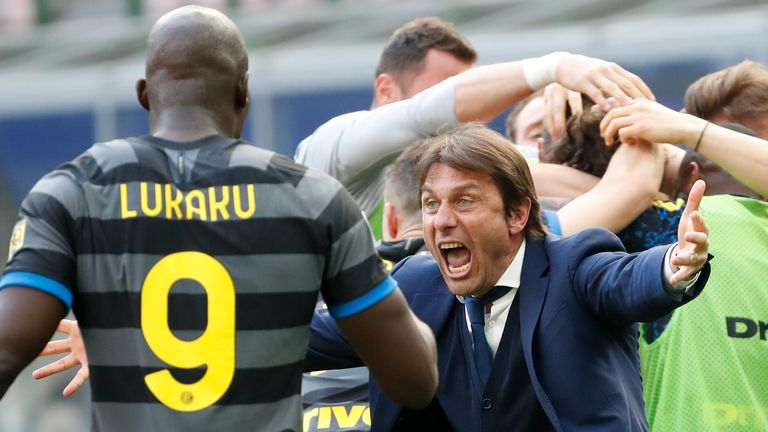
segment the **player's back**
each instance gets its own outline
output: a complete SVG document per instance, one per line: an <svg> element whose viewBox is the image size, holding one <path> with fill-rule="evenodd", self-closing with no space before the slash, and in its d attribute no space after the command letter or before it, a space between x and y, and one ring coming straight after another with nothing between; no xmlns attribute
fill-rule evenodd
<svg viewBox="0 0 768 432"><path fill-rule="evenodd" d="M346 263L329 259L329 254L351 230L358 239L366 226L357 208L338 204L351 199L338 182L253 145L215 135L192 143L176 143L150 137L134 138L95 145L82 156L42 179L24 203L28 206L64 206L71 220L61 223L60 253L76 261L71 272L63 277L63 285L71 287L73 309L79 321L90 360L94 429L107 431L168 430L297 430L300 417L300 382L312 314L319 288L338 303L360 295L353 290L343 294L326 288L345 276ZM30 227L42 226L42 222L29 218ZM376 260L362 255L357 262Z"/></svg>

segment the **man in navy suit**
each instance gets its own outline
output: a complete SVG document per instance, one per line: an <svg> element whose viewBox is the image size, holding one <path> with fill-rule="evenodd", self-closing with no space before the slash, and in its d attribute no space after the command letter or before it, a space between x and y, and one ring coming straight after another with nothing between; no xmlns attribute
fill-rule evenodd
<svg viewBox="0 0 768 432"><path fill-rule="evenodd" d="M434 257L415 256L401 262L392 271L415 314L433 329L438 344L439 390L431 405L423 410L408 410L383 396L374 382L370 388L374 430L542 431L646 431L635 322L659 318L695 297L704 286L709 272L707 227L697 209L704 190L703 181L695 185L679 226L679 243L628 255L617 238L603 229L590 229L569 238L547 236L539 217L540 209L526 162L501 136L476 123L461 126L422 143L418 168L425 241ZM316 315L307 363L308 368L349 367L360 362L326 314Z"/></svg>

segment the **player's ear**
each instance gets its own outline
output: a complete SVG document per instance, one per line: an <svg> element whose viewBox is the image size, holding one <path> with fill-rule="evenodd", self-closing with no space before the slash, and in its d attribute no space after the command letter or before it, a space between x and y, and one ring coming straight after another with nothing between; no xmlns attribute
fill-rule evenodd
<svg viewBox="0 0 768 432"><path fill-rule="evenodd" d="M386 240L390 241L394 241L397 237L399 228L399 221L396 212L395 207L389 202L385 202L383 212L383 220L382 222L383 226L382 230ZM386 238L387 236L390 238Z"/></svg>
<svg viewBox="0 0 768 432"><path fill-rule="evenodd" d="M242 109L247 107L249 103L249 94L248 85L249 73L245 72L239 79L237 83L235 103L237 109Z"/></svg>
<svg viewBox="0 0 768 432"><path fill-rule="evenodd" d="M137 98L139 103L146 111L150 111L150 107L149 100L147 92L147 83L145 78L139 78L136 83L136 90Z"/></svg>
<svg viewBox="0 0 768 432"><path fill-rule="evenodd" d="M696 181L700 179L704 179L701 168L697 162L691 161L685 168L682 184L680 186L679 191L685 194L689 194L691 189Z"/></svg>
<svg viewBox="0 0 768 432"><path fill-rule="evenodd" d="M402 91L393 76L387 73L383 73L376 77L374 85L375 106L379 106L402 99Z"/></svg>

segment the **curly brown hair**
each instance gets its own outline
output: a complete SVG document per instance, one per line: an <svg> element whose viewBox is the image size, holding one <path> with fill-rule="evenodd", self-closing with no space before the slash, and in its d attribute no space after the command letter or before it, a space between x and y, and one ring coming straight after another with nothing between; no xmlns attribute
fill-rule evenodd
<svg viewBox="0 0 768 432"><path fill-rule="evenodd" d="M620 143L617 136L612 146L606 146L605 142L600 135L599 125L606 113L587 109L583 114L571 116L567 122L563 137L542 149L539 155L540 162L553 163L568 166L599 177L603 176L612 157Z"/></svg>

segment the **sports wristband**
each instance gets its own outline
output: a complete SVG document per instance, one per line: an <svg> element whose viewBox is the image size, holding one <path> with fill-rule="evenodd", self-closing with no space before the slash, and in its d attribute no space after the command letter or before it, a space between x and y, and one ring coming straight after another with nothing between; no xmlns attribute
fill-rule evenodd
<svg viewBox="0 0 768 432"><path fill-rule="evenodd" d="M561 59L570 54L566 52L556 52L537 58L531 58L523 60L522 65L524 77L528 86L535 91L544 87L555 81L556 75L557 67Z"/></svg>

